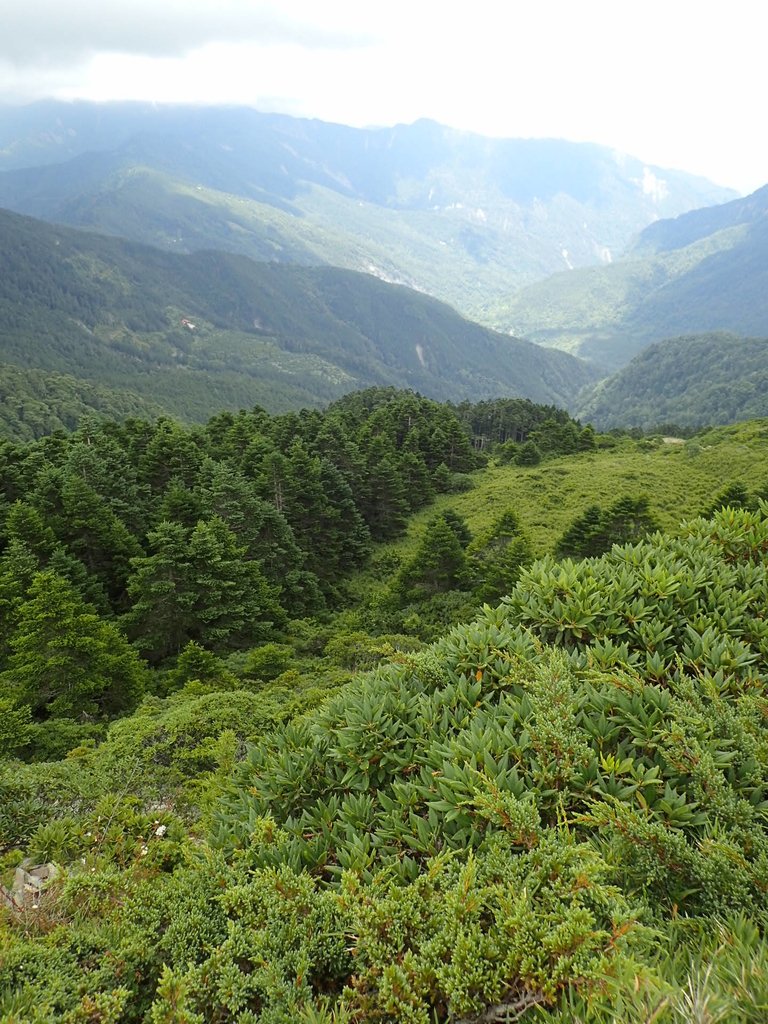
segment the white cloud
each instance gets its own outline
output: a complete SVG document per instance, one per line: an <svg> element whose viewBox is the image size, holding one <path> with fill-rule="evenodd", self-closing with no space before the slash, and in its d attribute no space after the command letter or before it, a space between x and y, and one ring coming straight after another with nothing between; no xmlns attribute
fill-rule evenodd
<svg viewBox="0 0 768 1024"><path fill-rule="evenodd" d="M210 43L240 43L247 41L263 46L292 43L309 49L365 45L371 38L348 27L340 17L326 16L323 5L292 2L277 5L246 0L76 0L72 5L59 0L1 0L0 13L3 29L0 39L0 59L18 66L33 65L62 66L81 62L97 53L123 54L161 58L181 56Z"/></svg>
<svg viewBox="0 0 768 1024"><path fill-rule="evenodd" d="M686 169L748 191L768 181L768 153L761 137L763 43L752 0L731 0L727 7L714 0L625 0L517 0L503 5L496 0L392 0L385 5L346 0L276 0L273 4L243 0L41 0L0 0L0 94L8 100L43 96L240 103L358 125L396 123L427 116L458 128L499 136L549 136L602 143L636 155L648 164Z"/></svg>

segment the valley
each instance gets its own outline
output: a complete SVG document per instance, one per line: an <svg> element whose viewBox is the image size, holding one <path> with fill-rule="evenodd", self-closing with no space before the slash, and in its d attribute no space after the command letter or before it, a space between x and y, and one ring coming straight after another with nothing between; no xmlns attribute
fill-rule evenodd
<svg viewBox="0 0 768 1024"><path fill-rule="evenodd" d="M0 1024L502 1024L763 1024L768 1004L768 304L768 185L749 196L585 142L485 137L427 121L364 129L236 107L44 101L0 112Z"/></svg>

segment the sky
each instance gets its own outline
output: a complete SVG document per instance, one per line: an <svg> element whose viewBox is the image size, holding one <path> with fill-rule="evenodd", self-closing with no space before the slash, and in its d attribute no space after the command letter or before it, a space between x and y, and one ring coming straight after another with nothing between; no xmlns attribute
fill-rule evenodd
<svg viewBox="0 0 768 1024"><path fill-rule="evenodd" d="M425 116L453 127L499 137L556 137L604 144L656 165L690 171L745 193L768 183L768 149L762 125L765 82L761 5L755 0L431 0L286 0L270 3L247 0L0 0L0 102L17 103L46 97L238 104L358 126L408 123Z"/></svg>

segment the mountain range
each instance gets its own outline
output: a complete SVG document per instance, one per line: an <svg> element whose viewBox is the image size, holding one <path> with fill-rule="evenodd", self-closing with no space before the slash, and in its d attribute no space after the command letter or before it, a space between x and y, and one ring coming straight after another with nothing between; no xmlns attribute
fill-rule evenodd
<svg viewBox="0 0 768 1024"><path fill-rule="evenodd" d="M257 404L271 411L320 405L346 392L371 385L396 385L442 399L520 395L541 402L569 405L579 388L596 377L593 369L571 356L503 335L469 321L436 299L364 274L336 268L257 263L243 256L209 251L180 255L123 240L83 232L0 211L0 362L13 368L12 382L3 384L6 423L26 424L21 433L34 435L77 418L84 403L98 409L109 403L128 413L161 410L188 420L204 420L222 408L247 408ZM40 372L58 375L46 398L60 407L62 387L72 408L66 416L51 408L44 416Z"/></svg>
<svg viewBox="0 0 768 1024"><path fill-rule="evenodd" d="M653 167L604 147L558 140L493 139L456 131L427 120L389 128L360 129L238 108L216 108L47 102L0 110L0 206L32 216L117 235L183 253L213 248L271 261L342 266L433 294L481 322L520 287L560 270L604 263L616 258L638 231L656 219L733 198L733 192L687 174Z"/></svg>
<svg viewBox="0 0 768 1024"><path fill-rule="evenodd" d="M363 130L241 109L47 102L0 110L0 203L37 219L0 213L1 430L29 437L75 423L88 410L203 420L218 409L261 405L271 411L323 404L354 388L391 383L449 401L514 394L566 407L601 427L722 422L768 412L763 370L768 323L768 186L744 198L685 174L653 168L599 146L552 140L495 140L458 132L431 122ZM481 328L433 296L498 329Z"/></svg>
<svg viewBox="0 0 768 1024"><path fill-rule="evenodd" d="M497 312L496 325L543 344L555 346L591 360L607 370L617 370L652 343L683 335L725 332L747 337L768 337L768 185L747 197L654 223L641 232L624 259L608 267L582 269L557 275L521 291L515 299Z"/></svg>

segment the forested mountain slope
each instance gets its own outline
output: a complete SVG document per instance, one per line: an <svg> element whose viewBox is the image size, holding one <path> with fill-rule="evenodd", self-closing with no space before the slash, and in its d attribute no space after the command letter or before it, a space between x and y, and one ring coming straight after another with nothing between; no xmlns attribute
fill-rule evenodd
<svg viewBox="0 0 768 1024"><path fill-rule="evenodd" d="M681 335L725 331L751 338L768 335L768 185L747 198L652 225L642 233L632 251L609 267L573 270L526 289L498 312L497 323L517 334L574 352L612 369L619 368L650 343Z"/></svg>
<svg viewBox="0 0 768 1024"><path fill-rule="evenodd" d="M263 259L310 264L331 264L364 271L434 294L478 319L512 289L566 267L592 265L616 256L634 234L655 219L731 198L733 193L687 174L653 167L599 146L554 140L497 140L455 131L429 121L378 129L359 129L236 108L155 107L143 104L44 103L0 110L0 205L35 216L132 238L181 252L215 248Z"/></svg>
<svg viewBox="0 0 768 1024"><path fill-rule="evenodd" d="M508 394L565 405L594 373L570 356L501 335L463 319L452 309L424 295L352 271L255 263L242 256L210 252L181 255L63 228L2 211L0 221L0 362L25 370L49 371L115 391L114 410L137 410L144 403L190 420L203 420L220 408L248 408L258 403L270 411L318 405L367 384L411 387L438 398L458 400ZM31 380L23 394L13 394L7 382L3 420L22 435L40 436L57 418L73 426L65 396L55 408L42 411Z"/></svg>
<svg viewBox="0 0 768 1024"><path fill-rule="evenodd" d="M675 424L688 427L706 424L724 424L768 415L768 338L744 338L723 334L681 337L657 343L645 349L615 375L586 390L576 404L578 415L601 429L620 427L636 427L648 429L661 424Z"/></svg>

